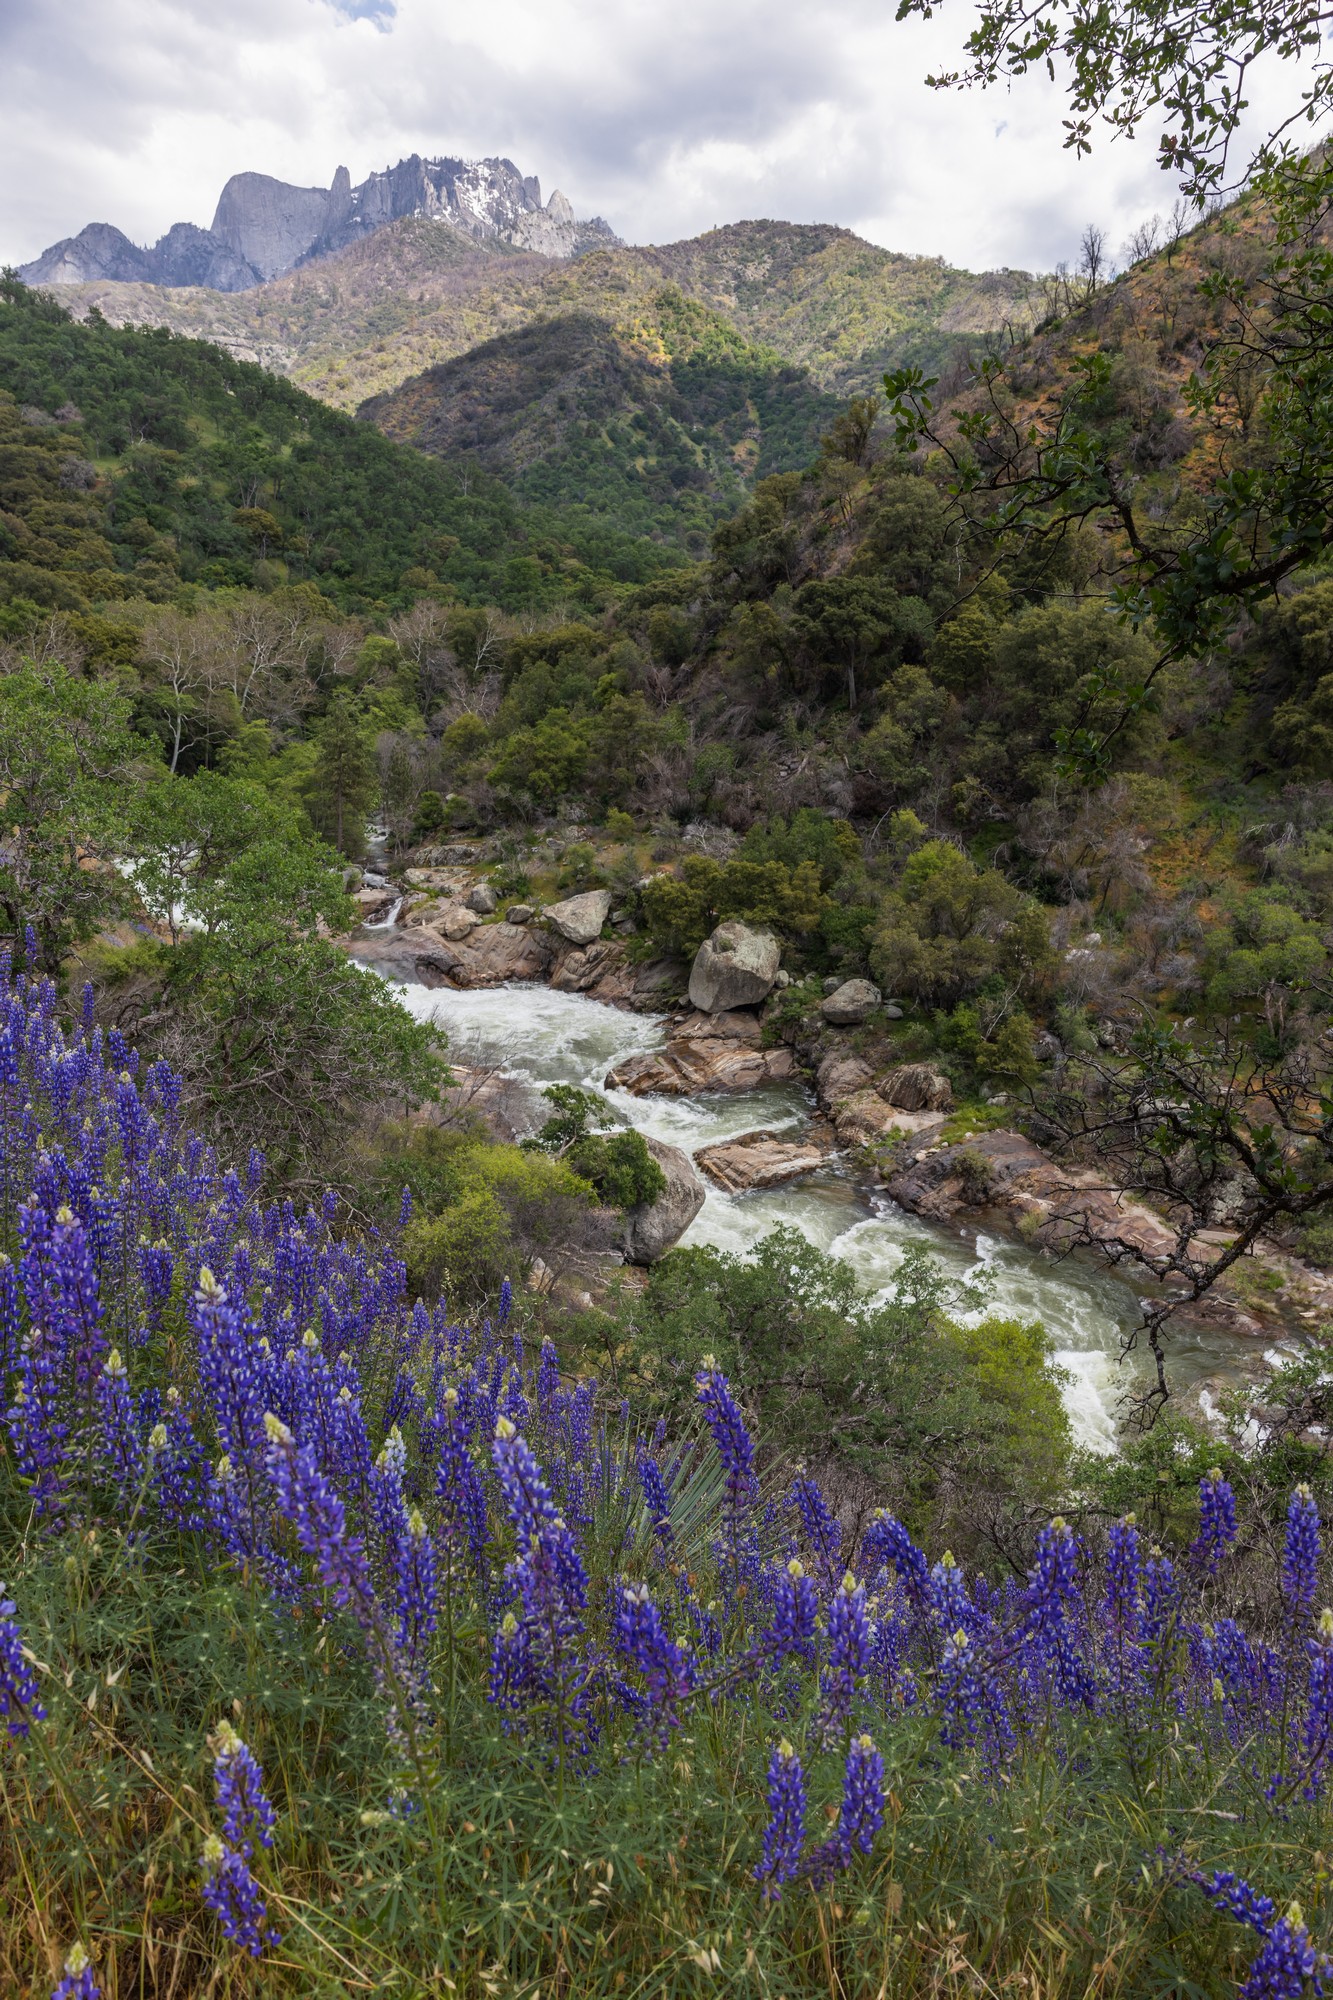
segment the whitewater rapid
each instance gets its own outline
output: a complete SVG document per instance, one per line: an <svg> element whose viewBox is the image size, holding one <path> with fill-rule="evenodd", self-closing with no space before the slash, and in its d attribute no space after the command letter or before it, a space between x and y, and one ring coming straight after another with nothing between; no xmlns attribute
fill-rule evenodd
<svg viewBox="0 0 1333 2000"><path fill-rule="evenodd" d="M1063 1394L1078 1443L1106 1453L1115 1449L1117 1405L1130 1381L1120 1357L1122 1338L1140 1319L1140 1296L1123 1280L1081 1259L1054 1260L1026 1246L974 1228L961 1234L916 1218L854 1179L845 1162L833 1161L817 1175L774 1189L730 1195L708 1183L704 1206L682 1240L744 1254L776 1226L795 1227L820 1249L849 1262L864 1290L875 1298L890 1295L905 1252L912 1245L929 1248L953 1278L985 1281L988 1312L1045 1325L1066 1378ZM394 983L395 993L417 1018L434 1021L446 1030L451 1054L462 1065L496 1067L529 1084L572 1083L595 1092L610 1104L618 1120L692 1153L707 1144L754 1129L800 1128L811 1114L811 1099L798 1085L774 1085L736 1096L642 1097L603 1088L607 1071L627 1056L658 1047L666 1037L663 1018L627 1013L577 995L525 984L469 992ZM1172 1333L1172 1375L1177 1387L1234 1370L1241 1345L1237 1336L1180 1323Z"/></svg>

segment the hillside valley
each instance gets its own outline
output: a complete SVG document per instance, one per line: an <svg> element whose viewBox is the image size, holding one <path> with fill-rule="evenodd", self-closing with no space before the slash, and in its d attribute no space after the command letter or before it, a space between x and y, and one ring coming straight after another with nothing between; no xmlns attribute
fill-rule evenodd
<svg viewBox="0 0 1333 2000"><path fill-rule="evenodd" d="M234 294L109 281L60 286L60 294L77 314L95 307L116 324L156 324L216 341L238 356L286 374L338 407L351 408L413 375L538 318L590 311L619 329L652 314L652 298L668 287L718 313L748 340L772 347L784 361L807 370L819 389L842 396L874 386L884 369L903 360L947 357L954 347L1006 328L1026 329L1038 308L1037 286L1024 272L968 274L935 259L889 253L838 227L765 222L738 223L674 245L596 249L563 263L498 243L482 249L424 216L410 216L258 289Z"/></svg>

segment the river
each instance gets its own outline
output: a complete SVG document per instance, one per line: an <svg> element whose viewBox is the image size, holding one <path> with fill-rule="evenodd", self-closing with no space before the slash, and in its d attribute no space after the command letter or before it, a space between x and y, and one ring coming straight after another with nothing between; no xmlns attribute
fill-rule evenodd
<svg viewBox="0 0 1333 2000"><path fill-rule="evenodd" d="M1044 1324L1067 1377L1064 1394L1078 1442L1102 1451L1115 1449L1117 1404L1139 1363L1120 1359L1121 1339L1140 1317L1139 1295L1120 1278L1080 1256L1054 1260L1021 1244L974 1228L953 1232L913 1216L857 1181L846 1162L834 1160L818 1174L776 1189L730 1195L709 1184L704 1206L682 1241L743 1253L778 1225L794 1226L821 1249L848 1261L871 1296L890 1292L906 1246L926 1245L954 1277L986 1280L990 1311ZM799 1128L811 1114L812 1100L799 1085L771 1086L738 1096L644 1097L603 1089L603 1078L613 1065L666 1039L662 1017L633 1014L534 984L461 992L395 982L395 991L414 1015L440 1023L459 1064L497 1067L531 1084L574 1083L595 1092L609 1103L617 1119L691 1152L704 1145L748 1130ZM1242 1359L1254 1362L1254 1343L1220 1329L1179 1322L1171 1333L1171 1376L1178 1391L1203 1378L1232 1374Z"/></svg>

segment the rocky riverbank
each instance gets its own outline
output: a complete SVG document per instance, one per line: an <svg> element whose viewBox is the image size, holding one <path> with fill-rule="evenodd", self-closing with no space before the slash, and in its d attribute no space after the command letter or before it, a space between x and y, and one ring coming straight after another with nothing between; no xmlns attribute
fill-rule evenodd
<svg viewBox="0 0 1333 2000"><path fill-rule="evenodd" d="M1083 1172L1063 1167L1018 1131L1004 1129L944 1136L954 1110L948 1080L926 1064L894 1062L892 1042L874 1024L899 1012L865 981L844 982L798 1023L783 1024L774 1004L783 978L771 939L738 923L722 924L699 952L688 975L689 1007L679 1006L687 973L677 960L634 964L624 938L604 935L612 898L598 890L538 910L515 904L500 914L492 890L463 867L409 871L396 922L364 930L348 945L355 957L391 978L462 991L529 981L625 1010L671 1014L666 1042L611 1067L605 1087L639 1096L741 1095L773 1083L805 1081L812 1086L819 1114L800 1135L757 1129L689 1154L651 1140L669 1181L660 1214L627 1224L623 1253L634 1262L654 1262L683 1234L705 1198L703 1176L730 1194L772 1188L816 1172L835 1155L851 1156L866 1180L908 1212L953 1228L980 1226L1019 1238L1035 1251L1058 1255L1077 1242L1123 1267L1126 1277L1151 1289L1149 1271L1133 1259L1165 1255L1174 1237L1166 1220ZM1268 1244L1219 1282L1190 1313L1240 1334L1261 1338L1333 1316L1333 1279ZM512 1122L501 1086L493 1084L477 1107L497 1131ZM1226 1232L1211 1232L1203 1248L1221 1253Z"/></svg>

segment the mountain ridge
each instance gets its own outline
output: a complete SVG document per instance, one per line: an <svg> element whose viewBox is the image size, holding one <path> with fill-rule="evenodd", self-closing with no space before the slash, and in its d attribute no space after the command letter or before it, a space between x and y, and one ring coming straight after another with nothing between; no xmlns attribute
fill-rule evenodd
<svg viewBox="0 0 1333 2000"><path fill-rule="evenodd" d="M471 159L413 155L353 186L348 169L340 164L328 189L300 186L250 171L232 175L222 190L210 229L177 222L152 247L140 248L112 224L95 223L51 246L18 271L28 284L145 283L169 289L201 288L230 294L258 289L315 260L333 254L406 217L425 217L476 243L502 243L558 259L621 241L601 217L579 222L568 200L557 188L543 204L538 177L524 174L507 158Z"/></svg>
<svg viewBox="0 0 1333 2000"><path fill-rule="evenodd" d="M744 220L675 244L594 248L575 259L557 260L493 240L483 247L417 216L403 218L268 284L240 295L105 280L61 289L76 315L95 307L115 324L157 324L220 344L235 355L289 375L322 399L349 409L530 320L590 308L615 323L634 316L666 285L726 318L746 339L770 346L785 360L808 369L819 389L845 396L875 385L886 366L945 358L955 343L1031 327L1041 308L1039 284L1025 272L969 273L934 258L887 251L836 225Z"/></svg>

